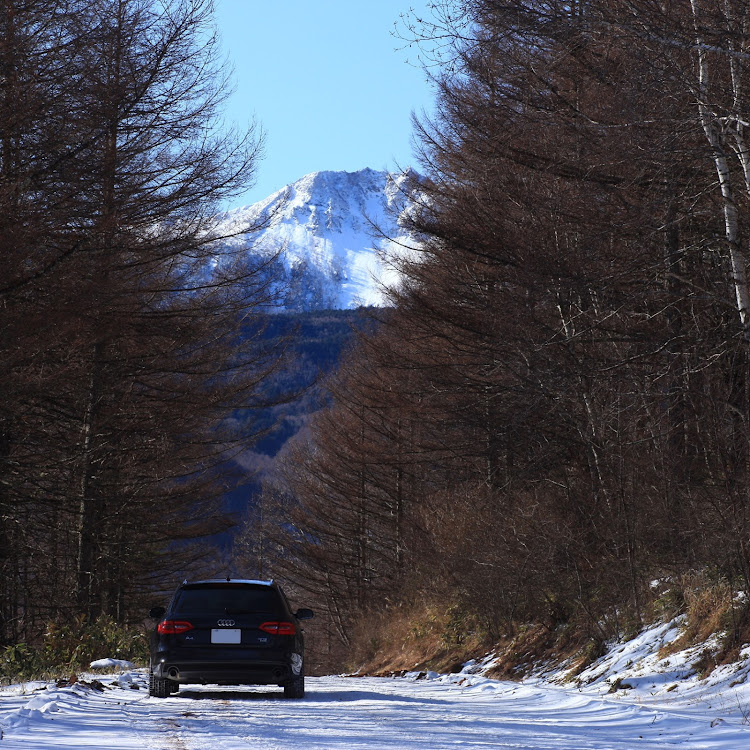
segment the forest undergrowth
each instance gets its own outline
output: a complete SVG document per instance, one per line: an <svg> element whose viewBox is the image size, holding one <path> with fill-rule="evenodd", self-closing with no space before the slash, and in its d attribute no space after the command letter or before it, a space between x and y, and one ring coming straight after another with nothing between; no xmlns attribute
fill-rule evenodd
<svg viewBox="0 0 750 750"><path fill-rule="evenodd" d="M352 673L383 676L426 671L458 673L469 660L480 661L492 655L492 665L485 674L492 678L517 680L546 668L564 665L571 680L589 667L614 644L629 641L650 625L680 620L680 636L659 650L661 658L704 644L709 644L692 665L699 677L708 677L715 667L738 661L742 646L750 642L750 608L743 593L732 590L726 582L714 580L706 573L695 573L674 581L655 581L645 617L642 621L622 611L602 617L598 627L592 628L586 617L574 617L564 623L523 623L501 636L477 614L460 605L434 602L390 607L361 621L352 640L347 666Z"/></svg>

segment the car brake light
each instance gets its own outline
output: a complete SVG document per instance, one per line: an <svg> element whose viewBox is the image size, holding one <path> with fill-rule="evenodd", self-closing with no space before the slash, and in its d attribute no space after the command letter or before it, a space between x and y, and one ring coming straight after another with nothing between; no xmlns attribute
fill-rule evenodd
<svg viewBox="0 0 750 750"><path fill-rule="evenodd" d="M282 635L287 636L296 634L296 628L294 624L289 622L265 622L259 626L259 629L267 633L274 635Z"/></svg>
<svg viewBox="0 0 750 750"><path fill-rule="evenodd" d="M193 624L187 621L165 620L158 624L157 631L161 634L180 634L193 629Z"/></svg>

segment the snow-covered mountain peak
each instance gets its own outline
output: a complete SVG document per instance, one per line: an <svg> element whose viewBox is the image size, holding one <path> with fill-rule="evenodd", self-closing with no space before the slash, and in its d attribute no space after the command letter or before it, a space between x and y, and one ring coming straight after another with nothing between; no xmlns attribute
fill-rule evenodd
<svg viewBox="0 0 750 750"><path fill-rule="evenodd" d="M402 245L413 246L414 242L399 222L419 181L413 171L396 174L368 169L356 172L321 171L307 175L258 203L228 212L222 221L221 233L234 234L260 224L264 227L258 232L233 237L227 244L245 246L247 252L264 257L280 256L276 269L284 279L283 307L294 310L333 308L345 309L364 305L380 305L384 303L383 284L389 285L398 281L388 259L395 252L403 252Z"/></svg>

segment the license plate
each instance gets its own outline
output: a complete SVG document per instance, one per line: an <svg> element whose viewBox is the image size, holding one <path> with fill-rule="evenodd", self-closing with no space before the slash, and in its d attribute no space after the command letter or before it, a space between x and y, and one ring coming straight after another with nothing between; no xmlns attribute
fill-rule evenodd
<svg viewBox="0 0 750 750"><path fill-rule="evenodd" d="M241 629L225 629L212 629L211 634L211 643L228 644L241 644Z"/></svg>

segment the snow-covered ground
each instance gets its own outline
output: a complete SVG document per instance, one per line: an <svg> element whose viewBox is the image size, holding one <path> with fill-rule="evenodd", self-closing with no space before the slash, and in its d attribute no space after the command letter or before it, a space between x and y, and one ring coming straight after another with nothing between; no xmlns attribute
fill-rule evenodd
<svg viewBox="0 0 750 750"><path fill-rule="evenodd" d="M541 673L521 683L491 681L480 674L489 662L468 664L462 673L449 675L423 674L394 679L333 676L307 679L307 697L301 701L284 700L280 690L264 688L187 687L169 699L148 698L145 672L123 668L119 674L103 677L85 676L73 686L58 687L51 683L29 683L0 689L1 750L71 748L175 750L368 749L440 750L450 748L512 748L516 750L657 750L681 746L687 750L741 750L750 746L750 686L746 681L750 665L745 661L716 671L709 680L700 680L689 667L698 652L685 652L660 660L654 649L674 638L679 631L675 623L652 628L626 644L621 644L574 681L566 681L564 669ZM611 692L617 674L620 688Z"/></svg>

